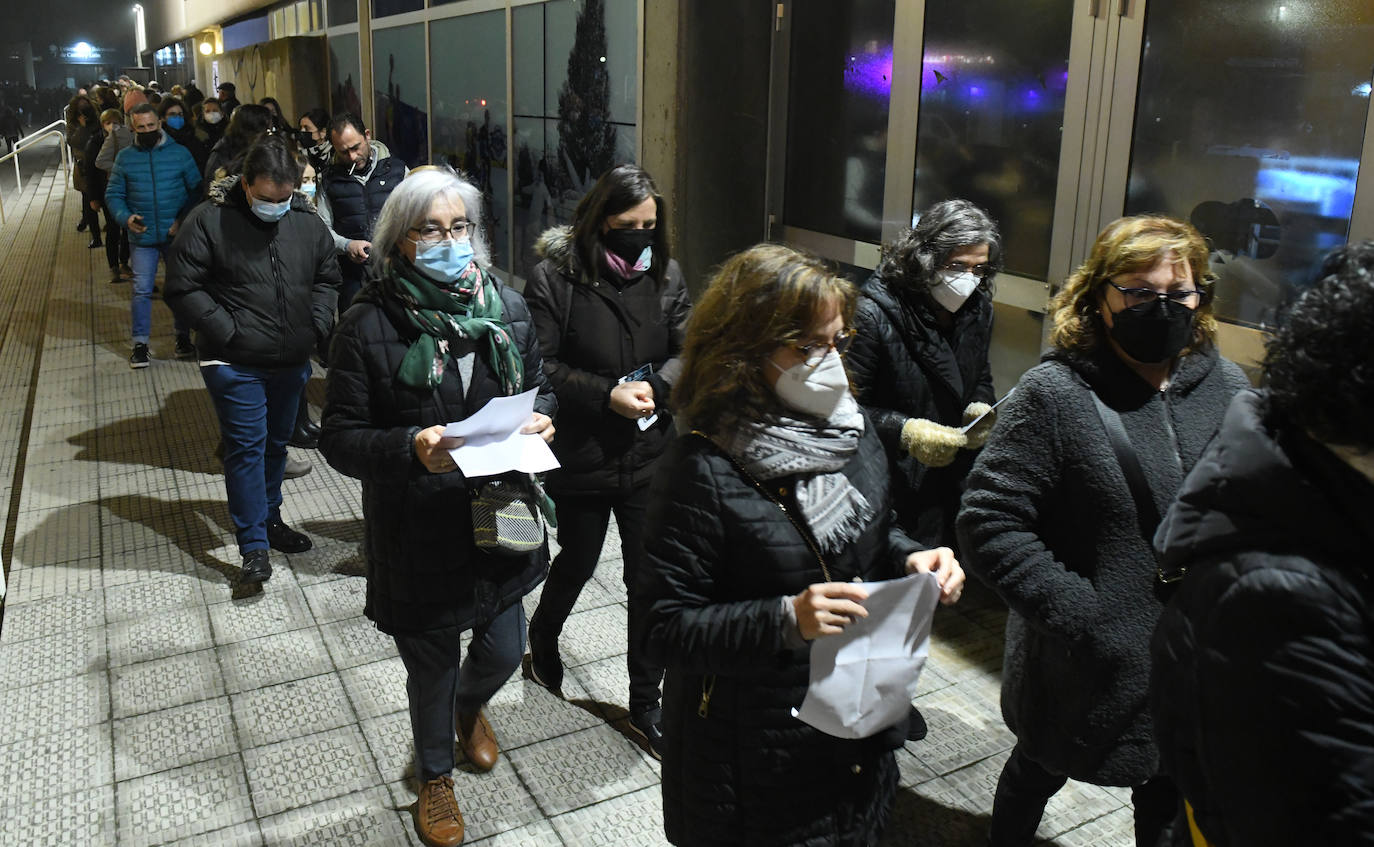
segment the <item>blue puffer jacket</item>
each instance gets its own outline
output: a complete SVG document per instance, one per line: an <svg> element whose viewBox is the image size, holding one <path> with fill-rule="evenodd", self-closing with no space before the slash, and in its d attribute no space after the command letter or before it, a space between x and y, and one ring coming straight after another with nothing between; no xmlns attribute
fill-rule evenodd
<svg viewBox="0 0 1374 847"><path fill-rule="evenodd" d="M130 215L139 214L148 231L140 234L129 232L130 244L146 247L166 245L171 241L169 230L200 198L201 175L190 152L163 133L158 143L151 151L135 146L123 149L117 154L106 192L106 200L117 222L126 229Z"/></svg>

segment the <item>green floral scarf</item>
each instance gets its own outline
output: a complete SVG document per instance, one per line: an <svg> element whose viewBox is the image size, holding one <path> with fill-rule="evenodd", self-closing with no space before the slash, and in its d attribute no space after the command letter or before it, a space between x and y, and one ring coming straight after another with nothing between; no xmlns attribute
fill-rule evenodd
<svg viewBox="0 0 1374 847"><path fill-rule="evenodd" d="M397 377L402 384L421 389L433 389L442 382L446 365L455 342L461 339L486 340L487 359L497 376L506 395L515 395L523 389L523 363L510 328L503 320L502 302L493 277L473 261L457 280L450 283L439 283L425 276L407 262L398 260L391 263L391 270L382 281L382 289L398 302L420 335L410 346L399 367Z"/></svg>

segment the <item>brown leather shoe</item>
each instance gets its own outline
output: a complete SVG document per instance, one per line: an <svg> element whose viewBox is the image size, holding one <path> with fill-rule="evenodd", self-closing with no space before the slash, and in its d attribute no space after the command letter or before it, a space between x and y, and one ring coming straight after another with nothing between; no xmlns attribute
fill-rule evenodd
<svg viewBox="0 0 1374 847"><path fill-rule="evenodd" d="M421 785L415 817L416 831L421 840L431 847L455 847L463 842L464 836L464 822L455 797L453 777L445 774Z"/></svg>
<svg viewBox="0 0 1374 847"><path fill-rule="evenodd" d="M467 759L473 766L482 771L489 771L496 765L499 753L499 748L492 729L481 709L475 714L465 714L460 711L457 715L457 736L460 749Z"/></svg>

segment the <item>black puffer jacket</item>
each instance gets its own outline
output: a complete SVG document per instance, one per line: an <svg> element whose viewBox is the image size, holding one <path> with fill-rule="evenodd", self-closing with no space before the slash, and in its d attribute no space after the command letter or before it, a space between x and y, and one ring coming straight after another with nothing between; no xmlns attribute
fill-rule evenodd
<svg viewBox="0 0 1374 847"><path fill-rule="evenodd" d="M579 270L569 227L558 227L545 232L535 246L542 260L531 273L525 292L541 343L547 373L559 397L558 437L553 445L562 467L549 475L549 489L559 493L623 493L647 484L673 433L672 417L667 413L672 383L680 372L684 324L691 305L678 264L670 259L661 284L647 274L620 287L603 277L593 278ZM636 422L609 410L609 393L620 378L646 363L654 365L655 373L646 380L653 386L658 419L647 431L641 431Z"/></svg>
<svg viewBox="0 0 1374 847"><path fill-rule="evenodd" d="M1154 633L1152 703L1162 762L1191 803L1201 832L1218 847L1286 847L1297 844L1374 845L1374 559L1374 484L1268 410L1261 394L1246 391L1237 397L1216 440L1192 472L1156 536L1167 568L1188 566L1188 573Z"/></svg>
<svg viewBox="0 0 1374 847"><path fill-rule="evenodd" d="M814 554L786 516L747 481L715 445L696 435L680 438L667 453L651 488L646 547L647 565L638 576L635 601L648 605L645 649L650 659L666 667L662 780L665 832L676 845L864 845L873 843L884 824L895 788L895 764L890 751L904 741L905 723L865 740L842 740L822 733L790 715L803 702L809 681L809 651L788 648L781 599L825 579ZM870 424L858 452L842 472L877 509L878 516L842 555L826 557L832 580L880 580L902 575L906 556L920 547L889 522L890 502L886 456ZM801 520L789 478L764 483ZM704 689L712 692L704 716L699 709Z"/></svg>
<svg viewBox="0 0 1374 847"><path fill-rule="evenodd" d="M1003 716L1028 756L1045 767L1079 780L1105 785L1139 785L1157 773L1158 760L1148 711L1149 641L1161 609L1155 554L1140 531L1136 505L1094 404L1088 385L1119 413L1161 515L1220 425L1232 396L1249 385L1240 369L1211 350L1183 356L1166 391L1156 391L1109 350L1084 357L1055 350L1025 374L1005 406L969 478L957 524L965 568L991 586L1009 606L1001 696Z"/></svg>
<svg viewBox="0 0 1374 847"><path fill-rule="evenodd" d="M196 332L196 347L201 360L217 359L243 365L280 366L306 363L318 340L326 337L331 329L340 281L339 269L329 232L303 193L293 193L291 208L279 222L264 223L252 211L238 177L228 177L212 186L210 199L195 207L181 224L169 253L165 300Z"/></svg>
<svg viewBox="0 0 1374 847"><path fill-rule="evenodd" d="M949 545L954 539L954 518L965 479L977 452L963 449L949 466L933 469L919 462L899 445L902 427L909 418L923 418L949 426L963 426L963 411L971 402L993 403L995 396L988 356L993 320L993 303L983 290L976 291L955 314L950 330L942 330L929 298L895 290L874 275L863 284L855 315L855 340L844 358L859 400L873 420L891 459L894 479L898 481L897 512L908 533L927 546Z"/></svg>
<svg viewBox="0 0 1374 847"><path fill-rule="evenodd" d="M394 302L369 285L341 320L333 338L319 449L333 468L362 481L367 579L366 614L386 633L413 633L452 627L468 629L478 622L475 591L496 597L495 612L517 602L544 578L548 560L547 547L522 559L480 553L473 543L468 482L461 472L431 474L414 455L413 440L417 430L464 419L503 393L497 377L479 349L470 386L464 386L456 365L450 361L441 384L433 391L414 389L397 382L395 375L416 333ZM505 315L523 359L526 389L539 386L535 410L553 416L557 402L544 375L537 342L524 299L514 290L499 286Z"/></svg>

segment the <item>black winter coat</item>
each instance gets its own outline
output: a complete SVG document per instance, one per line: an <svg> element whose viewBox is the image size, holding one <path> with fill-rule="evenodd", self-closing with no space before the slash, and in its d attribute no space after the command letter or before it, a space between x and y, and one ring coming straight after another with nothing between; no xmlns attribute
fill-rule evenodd
<svg viewBox="0 0 1374 847"><path fill-rule="evenodd" d="M196 332L196 347L201 360L222 360L236 364L269 367L305 364L319 340L329 336L341 278L331 237L310 202L299 191L293 194L291 208L279 222L264 223L252 211L238 177L219 180L211 189L211 198L195 207L181 224L167 256L168 267L165 300Z"/></svg>
<svg viewBox="0 0 1374 847"><path fill-rule="evenodd" d="M349 173L349 168L336 162L318 178L319 190L325 193L328 199L333 231L343 238L370 241L377 220L386 201L394 189L405 178L407 171L404 161L382 153L383 148L373 141L372 146L374 160L365 185ZM374 264L371 260L363 265L346 259L340 266L344 278L361 284Z"/></svg>
<svg viewBox="0 0 1374 847"><path fill-rule="evenodd" d="M954 520L965 479L976 457L976 451L961 450L952 464L932 469L913 458L900 444L901 429L909 418L923 418L948 426L963 426L963 411L971 402L994 403L995 396L988 356L993 322L993 303L981 288L954 314L951 328L942 330L935 310L941 308L923 296L898 292L874 275L863 284L855 315L855 339L844 359L859 401L872 418L889 455L897 487L897 515L907 533L928 547L954 544Z"/></svg>
<svg viewBox="0 0 1374 847"><path fill-rule="evenodd" d="M1218 428L1232 397L1249 384L1240 369L1211 350L1182 356L1166 392L1156 391L1108 349L1089 356L1053 351L1022 377L1015 394L1006 402L969 478L957 524L965 569L988 583L1009 606L1001 696L1003 717L1028 757L1054 772L1099 785L1139 785L1158 773L1158 759L1148 710L1149 640L1162 608L1154 552L1140 530L1135 502L1093 402L1089 385L1119 414L1143 469L1159 513L1163 513Z"/></svg>
<svg viewBox="0 0 1374 847"><path fill-rule="evenodd" d="M1191 473L1156 537L1167 568L1189 568L1154 635L1152 703L1162 762L1192 804L1199 828L1218 847L1276 847L1300 844L1374 845L1374 559L1374 484L1268 410L1262 394L1247 391L1236 398L1217 438Z"/></svg>
<svg viewBox="0 0 1374 847"><path fill-rule="evenodd" d="M522 558L481 554L473 542L468 481L459 470L437 475L427 470L414 455L413 438L421 428L463 420L503 393L497 376L479 349L470 386L465 386L456 365L450 360L442 383L432 391L411 388L396 381L396 372L416 333L393 301L369 284L340 321L332 342L319 449L334 469L362 481L367 587L365 614L386 633L415 633L454 627L465 630L481 622L475 597L479 590L490 604L489 615L509 607L542 581L547 569L547 547ZM539 387L535 410L553 416L558 403L545 377L528 309L519 293L499 285L505 317L524 360L525 388Z"/></svg>
<svg viewBox="0 0 1374 847"><path fill-rule="evenodd" d="M644 647L650 660L665 666L662 783L665 832L676 845L866 845L875 842L886 820L897 782L892 749L904 741L906 722L868 739L852 740L828 736L793 717L790 710L802 704L809 682L809 650L790 648L781 600L825 579L813 552L785 515L744 477L713 443L693 434L677 440L665 456L651 488L646 537L646 566L638 574L634 601L647 607ZM875 507L878 515L842 555L826 557L832 580L886 580L903 574L906 556L921 548L891 522L886 456L870 422L857 453L842 471ZM763 482L802 521L789 478ZM711 695L702 712L704 691Z"/></svg>
<svg viewBox="0 0 1374 847"><path fill-rule="evenodd" d="M84 152L83 172L84 176L83 200L87 202L94 200L103 205L105 192L109 176L107 172L95 166L95 160L106 138L106 134L102 128L96 128L88 137Z"/></svg>
<svg viewBox="0 0 1374 847"><path fill-rule="evenodd" d="M647 274L619 286L603 277L593 278L579 270L569 227L559 227L542 234L536 248L543 259L531 273L525 292L542 347L546 371L559 399L558 437L552 445L562 467L548 475L549 490L559 493L624 493L649 483L657 462L674 434L669 408L672 384L681 370L680 354L690 302L678 263L669 260L662 283ZM618 380L648 362L656 372L646 380L653 386L658 421L647 430L609 409L609 395Z"/></svg>

